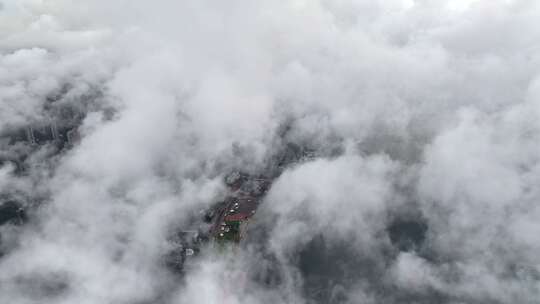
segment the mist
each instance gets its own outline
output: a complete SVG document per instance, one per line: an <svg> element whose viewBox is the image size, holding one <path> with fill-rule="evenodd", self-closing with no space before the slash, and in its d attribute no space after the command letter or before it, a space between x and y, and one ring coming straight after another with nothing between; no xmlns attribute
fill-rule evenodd
<svg viewBox="0 0 540 304"><path fill-rule="evenodd" d="M133 1L0 0L0 303L124 303L128 304L252 303L446 303L450 304L537 303L540 296L540 58L540 2L531 0L349 0L233 1L185 0ZM178 230L211 229L201 224L204 213L236 191L229 181L232 172L269 181L242 241L237 245L221 247L209 240L176 271L167 258L178 246L173 237Z"/></svg>

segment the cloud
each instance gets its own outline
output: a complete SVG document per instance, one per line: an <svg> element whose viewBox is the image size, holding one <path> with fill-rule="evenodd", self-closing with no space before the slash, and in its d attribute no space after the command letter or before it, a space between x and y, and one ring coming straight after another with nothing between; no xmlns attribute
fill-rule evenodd
<svg viewBox="0 0 540 304"><path fill-rule="evenodd" d="M538 48L540 7L535 0L416 1L260 1L256 3L197 1L35 1L3 1L0 10L0 191L2 200L16 199L29 208L27 224L20 226L8 225L1 227L0 302L39 303L276 303L533 303L538 297L539 267L537 233L539 110L540 85ZM175 277L163 264L172 231L189 227L199 212L228 195L222 178L233 169L263 175L286 152L289 157L299 151L310 151L316 159L288 165L275 180L255 217L249 240L230 255L209 246L187 269L182 278ZM54 121L60 127L77 125L77 136L69 149L12 142L12 136L25 137L28 125L46 128ZM420 227L421 236L403 235L413 246L401 246L389 229L403 222Z"/></svg>

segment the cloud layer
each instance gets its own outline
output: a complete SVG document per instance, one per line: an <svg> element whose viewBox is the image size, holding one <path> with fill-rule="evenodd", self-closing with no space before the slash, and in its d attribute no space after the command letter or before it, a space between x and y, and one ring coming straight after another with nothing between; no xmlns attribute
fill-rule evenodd
<svg viewBox="0 0 540 304"><path fill-rule="evenodd" d="M256 3L201 1L122 1L8 0L0 3L0 134L10 134L28 125L78 123L78 141L60 153L51 144L33 148L0 140L1 158L18 161L1 163L0 182L2 197L14 197L29 207L27 224L0 226L0 303L18 303L535 303L540 296L539 152L540 138L540 3L526 0L379 0L260 1ZM222 178L233 169L262 174L291 145L312 151L316 158L287 166L274 182L255 218L249 240L231 253L218 253L211 246L190 264L182 278L173 275L162 263L171 230L188 227L194 215L228 195ZM26 165L24 175L17 172L17 162ZM71 122L66 109L80 116Z"/></svg>

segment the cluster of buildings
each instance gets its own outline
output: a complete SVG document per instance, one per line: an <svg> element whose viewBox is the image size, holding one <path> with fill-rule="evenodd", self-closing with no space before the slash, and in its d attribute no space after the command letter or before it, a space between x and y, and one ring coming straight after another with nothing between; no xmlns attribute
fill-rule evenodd
<svg viewBox="0 0 540 304"><path fill-rule="evenodd" d="M0 139L4 144L13 145L20 143L25 143L32 146L41 146L47 144L53 144L63 148L67 144L73 144L78 138L77 125L66 125L53 120L45 122L38 122L17 128L9 130L0 135Z"/></svg>
<svg viewBox="0 0 540 304"><path fill-rule="evenodd" d="M7 128L0 133L0 167L10 166L14 175L19 176L32 175L31 168L32 155L39 151L44 158L52 157L73 146L73 144L79 139L78 126L82 120L82 114L72 115L69 119L62 118L55 120L53 119L33 122L23 126ZM28 214L33 205L39 204L39 198L30 197L31 194L22 193L19 189L0 189L0 227L7 225L21 225L26 222ZM2 255L2 236L0 231L0 255ZM63 111L63 114L70 113L77 113L72 111Z"/></svg>
<svg viewBox="0 0 540 304"><path fill-rule="evenodd" d="M252 217L255 213L262 199L268 190L271 184L271 179L262 177L253 177L246 175L239 175L238 179L229 184L231 188L231 195L226 199L215 207L214 216L212 220L212 226L210 232L211 237L219 243L230 241L237 243L243 239L247 232L247 228ZM233 176L239 173L233 172Z"/></svg>
<svg viewBox="0 0 540 304"><path fill-rule="evenodd" d="M256 175L249 174L238 171L233 171L226 175L224 182L229 189L229 194L224 200L217 203L204 212L201 221L195 223L192 230L180 230L170 239L173 249L166 255L166 263L173 271L181 273L185 263L191 256L195 256L205 244L212 243L220 247L231 245L239 245L249 232L249 227L257 210L271 186L273 180L279 176L284 169L297 163L312 160L316 157L314 150L303 149L296 145L288 144L282 152L273 158L269 166L262 174Z"/></svg>

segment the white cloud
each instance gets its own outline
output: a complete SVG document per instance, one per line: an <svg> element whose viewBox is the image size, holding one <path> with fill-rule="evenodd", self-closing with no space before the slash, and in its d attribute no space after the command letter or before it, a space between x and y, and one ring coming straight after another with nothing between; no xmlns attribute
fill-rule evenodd
<svg viewBox="0 0 540 304"><path fill-rule="evenodd" d="M328 157L288 168L275 182L259 214L276 220L267 241L289 280L283 290L257 286L231 295L230 303L308 302L301 290L310 283L297 264L299 252L317 235L346 244L353 282L332 283L335 297L343 292L348 301L403 303L403 294L422 302L434 294L447 303L532 302L538 298L539 249L537 239L538 164L540 75L538 50L540 5L535 1L444 1L260 1L256 3L197 1L4 1L0 11L0 132L47 118L46 98L59 97L59 103L74 105L88 112L81 126L81 141L68 152L50 160L44 148L28 159L30 174L16 177L8 166L0 168L1 191L22 192L45 201L31 216L31 224L8 234L16 245L0 262L0 298L13 303L74 303L219 302L224 300L220 274L230 272L229 265L247 271L260 265L240 251L240 262L204 255L194 269L186 274L186 285L178 286L160 264L168 228L187 222L190 213L209 205L224 193L219 179L232 167L259 168L281 146L277 134L286 122L290 127L287 140L309 145ZM389 222L403 213L420 214L429 226L425 245L418 252L398 253L385 233ZM354 265L366 260L375 265L374 276ZM16 151L1 142L5 153Z"/></svg>

